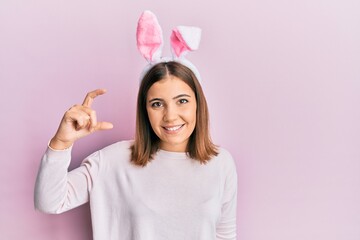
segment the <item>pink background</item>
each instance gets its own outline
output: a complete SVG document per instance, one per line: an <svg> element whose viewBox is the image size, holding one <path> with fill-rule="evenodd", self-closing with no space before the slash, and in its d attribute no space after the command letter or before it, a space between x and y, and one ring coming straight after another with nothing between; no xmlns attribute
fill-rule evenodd
<svg viewBox="0 0 360 240"><path fill-rule="evenodd" d="M135 102L139 75L145 63L136 49L135 36L136 21L143 10L149 9L156 13L167 37L172 27L180 24L200 26L203 30L203 38L198 52L188 55L200 70L211 113L212 132L215 142L231 151L237 162L239 181L238 210L238 237L243 240L360 240L360 0L329 1L317 0L278 0L204 1L184 0L180 2L135 0L113 1L54 1L40 0L36 1L4 0L0 2L0 98L1 115L0 222L0 239L23 239L46 240L50 239L83 240L91 239L91 226L88 204L61 215L45 215L33 210L33 189L40 158L55 131L64 111L76 103L81 103L86 92L100 87L108 88L108 94L99 98L94 107L100 119L114 122L115 128L111 131L98 133L78 142L74 148L72 168L93 151L116 141L134 137ZM168 42L165 48L168 54Z"/></svg>

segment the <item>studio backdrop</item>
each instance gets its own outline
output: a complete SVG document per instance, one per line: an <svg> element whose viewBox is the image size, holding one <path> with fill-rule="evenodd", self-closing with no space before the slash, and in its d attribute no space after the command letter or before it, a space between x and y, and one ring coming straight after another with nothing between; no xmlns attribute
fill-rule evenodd
<svg viewBox="0 0 360 240"><path fill-rule="evenodd" d="M89 240L92 235L89 208L88 204L60 215L46 215L33 210L33 189L40 160L65 111L75 104L81 103L86 93L97 88L107 88L109 93L96 100L94 107L100 120L109 121L115 125L113 131L99 132L75 143L71 168L77 167L87 155L109 144L134 137L136 98L140 74L146 62L137 51L135 37L137 20L143 10L149 9L156 14L167 38L175 25L188 25L202 27L202 38L199 50L187 56L198 67L210 110L212 137L215 143L229 150L236 161L238 176L238 240L360 240L360 4L358 0L329 1L315 0L242 0L238 1L184 0L179 2L154 0L92 1L1 0L0 5L0 143L1 151L0 184L0 240L49 240ZM165 40L165 54L170 54L170 48Z"/></svg>

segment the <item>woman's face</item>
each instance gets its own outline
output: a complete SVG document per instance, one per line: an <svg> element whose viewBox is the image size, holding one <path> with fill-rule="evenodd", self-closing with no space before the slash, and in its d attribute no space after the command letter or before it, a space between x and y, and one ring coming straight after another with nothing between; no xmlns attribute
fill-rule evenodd
<svg viewBox="0 0 360 240"><path fill-rule="evenodd" d="M148 91L146 107L151 126L156 135L160 138L160 148L167 151L185 152L189 138L194 130L196 123L196 111L197 105L195 95L191 88L182 80L174 76L170 76L153 84Z"/></svg>

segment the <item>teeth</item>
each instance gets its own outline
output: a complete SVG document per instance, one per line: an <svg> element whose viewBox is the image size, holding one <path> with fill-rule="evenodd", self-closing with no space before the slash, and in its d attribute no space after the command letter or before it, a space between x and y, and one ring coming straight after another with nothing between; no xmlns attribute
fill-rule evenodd
<svg viewBox="0 0 360 240"><path fill-rule="evenodd" d="M165 127L166 130L171 131L175 131L181 128L182 126L183 125L178 125L180 126L177 126L169 128Z"/></svg>

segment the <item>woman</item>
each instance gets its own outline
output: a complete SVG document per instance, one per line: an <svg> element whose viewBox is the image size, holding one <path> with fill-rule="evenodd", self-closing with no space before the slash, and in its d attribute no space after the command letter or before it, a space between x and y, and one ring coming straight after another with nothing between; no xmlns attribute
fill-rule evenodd
<svg viewBox="0 0 360 240"><path fill-rule="evenodd" d="M93 233L94 240L113 239L122 240L152 240L179 239L183 240L236 239L236 206L237 178L235 164L230 154L225 150L214 145L209 137L208 110L205 97L196 75L190 68L177 61L165 61L153 65L144 75L138 93L135 141L124 141L118 142L92 154L82 162L81 166L69 172L67 170L71 160L71 147L76 140L99 130L111 129L113 124L106 122L98 122L96 114L91 107L93 100L98 96L104 94L105 90L99 89L88 93L82 105L75 105L66 112L55 135L51 140L42 160L35 188L35 205L38 210L48 213L60 213L76 207L89 201L91 210Z"/></svg>

